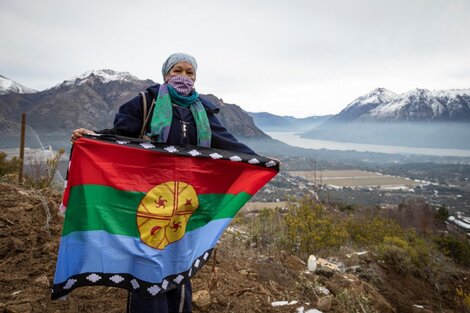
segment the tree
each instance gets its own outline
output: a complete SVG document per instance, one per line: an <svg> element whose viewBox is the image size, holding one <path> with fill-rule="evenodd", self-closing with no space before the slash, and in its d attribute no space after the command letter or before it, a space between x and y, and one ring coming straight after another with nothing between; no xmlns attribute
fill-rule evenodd
<svg viewBox="0 0 470 313"><path fill-rule="evenodd" d="M450 214L447 208L443 205L441 205L436 212L435 217L437 219L442 222L445 222L448 218L450 215Z"/></svg>

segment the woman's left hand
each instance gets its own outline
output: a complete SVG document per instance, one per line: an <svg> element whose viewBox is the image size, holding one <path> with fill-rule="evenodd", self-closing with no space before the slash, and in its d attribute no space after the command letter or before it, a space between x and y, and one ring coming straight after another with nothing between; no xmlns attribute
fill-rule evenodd
<svg viewBox="0 0 470 313"><path fill-rule="evenodd" d="M83 137L84 134L97 134L93 131L82 128L78 128L80 129L75 129L72 133L71 138L71 142L72 144L77 140L82 137Z"/></svg>

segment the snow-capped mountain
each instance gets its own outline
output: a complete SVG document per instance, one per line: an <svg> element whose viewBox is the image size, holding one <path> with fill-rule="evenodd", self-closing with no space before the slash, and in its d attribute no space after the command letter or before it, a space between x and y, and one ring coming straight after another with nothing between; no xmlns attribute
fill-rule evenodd
<svg viewBox="0 0 470 313"><path fill-rule="evenodd" d="M326 140L372 144L422 147L470 149L470 142L467 137L470 132L470 89L462 89L430 91L425 89L417 89L401 94L396 94L384 88L378 88L352 102L339 113L312 130L302 134L302 137Z"/></svg>
<svg viewBox="0 0 470 313"><path fill-rule="evenodd" d="M115 81L120 82L132 82L140 79L133 75L128 72L118 72L113 70L107 69L101 69L99 70L94 70L88 71L78 76L75 76L55 86L54 88L62 86L76 86L94 81L98 81L104 84Z"/></svg>
<svg viewBox="0 0 470 313"><path fill-rule="evenodd" d="M332 121L358 121L356 122L392 121L470 121L470 89L464 89L442 90L432 91L424 89L416 89L399 95L382 88L378 88L364 96L360 97L354 101L332 119Z"/></svg>
<svg viewBox="0 0 470 313"><path fill-rule="evenodd" d="M12 93L33 93L38 92L35 90L22 85L17 82L0 75L0 95Z"/></svg>
<svg viewBox="0 0 470 313"><path fill-rule="evenodd" d="M391 102L398 98L399 96L391 91L384 88L377 88L372 91L356 99L352 102L344 109L338 114L330 118L330 121L340 122L353 121L374 109L381 106Z"/></svg>
<svg viewBox="0 0 470 313"><path fill-rule="evenodd" d="M128 73L109 70L97 70L87 72L67 80L51 88L32 94L8 94L0 96L0 113L8 119L16 120L18 112L25 112L28 116L28 125L32 126L37 132L51 132L82 127L96 129L110 127L117 109L121 104L136 96L141 91L154 84L152 80L142 80Z"/></svg>

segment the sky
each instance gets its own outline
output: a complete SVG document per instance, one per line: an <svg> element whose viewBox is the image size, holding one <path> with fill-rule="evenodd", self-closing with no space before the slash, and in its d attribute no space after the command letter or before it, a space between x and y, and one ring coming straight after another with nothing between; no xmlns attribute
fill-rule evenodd
<svg viewBox="0 0 470 313"><path fill-rule="evenodd" d="M228 103L235 103L250 112L263 112L300 117L338 113L356 98L381 86L399 94L421 87L429 90L470 88L470 1L466 0L259 0L201 0L195 1L97 0L0 0L0 74L31 88L43 90L90 70L109 69L128 72L140 78L162 82L161 65L172 52L184 52L193 55L198 61L196 88L198 92L214 94Z"/></svg>

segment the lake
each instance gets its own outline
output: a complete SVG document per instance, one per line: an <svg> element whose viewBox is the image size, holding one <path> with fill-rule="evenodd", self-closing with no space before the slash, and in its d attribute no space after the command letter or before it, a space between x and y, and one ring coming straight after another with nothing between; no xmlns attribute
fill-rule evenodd
<svg viewBox="0 0 470 313"><path fill-rule="evenodd" d="M290 145L305 148L318 149L339 150L343 151L352 150L363 152L375 152L395 154L415 154L422 155L445 156L470 157L470 150L460 149L449 149L427 148L418 148L401 146L378 145L344 142L328 141L322 140L302 138L295 132L265 132L270 136L275 139L279 140Z"/></svg>

